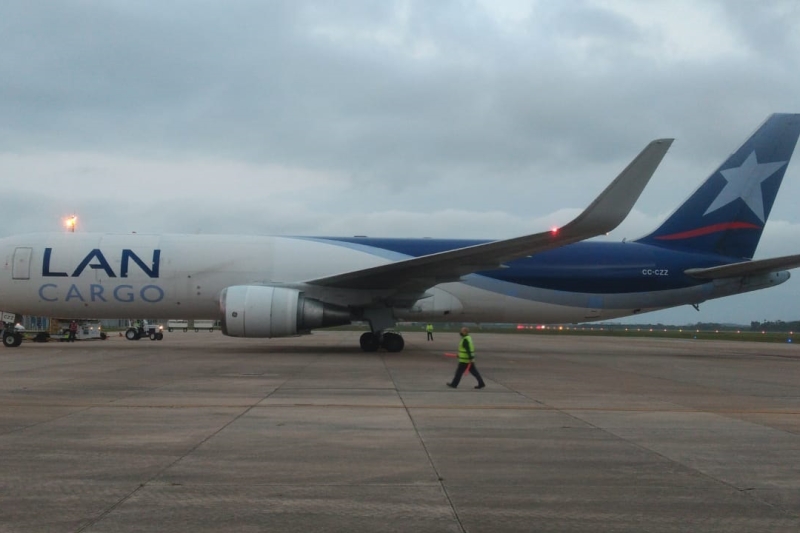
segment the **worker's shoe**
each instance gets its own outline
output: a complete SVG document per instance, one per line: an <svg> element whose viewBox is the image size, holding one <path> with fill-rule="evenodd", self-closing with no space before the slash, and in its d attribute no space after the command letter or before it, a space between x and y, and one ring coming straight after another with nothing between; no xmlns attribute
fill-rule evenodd
<svg viewBox="0 0 800 533"><path fill-rule="evenodd" d="M480 389L485 388L485 383L481 383L483 384L480 384L474 387L476 389Z"/></svg>
<svg viewBox="0 0 800 533"><path fill-rule="evenodd" d="M449 382L445 384L447 385L447 386L451 388L454 388L454 390L457 386Z"/></svg>

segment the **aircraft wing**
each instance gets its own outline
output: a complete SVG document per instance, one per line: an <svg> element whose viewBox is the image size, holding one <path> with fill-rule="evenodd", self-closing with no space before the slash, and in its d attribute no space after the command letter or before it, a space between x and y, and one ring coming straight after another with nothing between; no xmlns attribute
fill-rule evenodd
<svg viewBox="0 0 800 533"><path fill-rule="evenodd" d="M700 279L712 279L741 277L751 275L765 274L800 267L800 255L791 255L759 260L747 261L714 267L706 268L694 268L685 270L684 273L690 276Z"/></svg>
<svg viewBox="0 0 800 533"><path fill-rule="evenodd" d="M576 218L559 229L505 240L495 241L399 261L383 265L307 281L308 284L332 288L370 290L390 290L411 294L418 293L440 283L454 281L470 273L502 267L503 263L607 233L618 226L627 216L672 143L673 139L658 139L648 144L639 154L596 199Z"/></svg>

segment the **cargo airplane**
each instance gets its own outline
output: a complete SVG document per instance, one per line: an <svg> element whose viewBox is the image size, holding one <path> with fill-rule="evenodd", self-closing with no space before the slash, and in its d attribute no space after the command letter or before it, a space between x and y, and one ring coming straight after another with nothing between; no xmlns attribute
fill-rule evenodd
<svg viewBox="0 0 800 533"><path fill-rule="evenodd" d="M227 336L264 338L292 336L316 329L363 321L371 327L359 339L363 351L402 351L404 339L393 329L397 321L568 323L603 320L704 301L778 285L789 279L788 269L800 266L800 255L752 260L800 132L800 114L772 114L658 229L641 238L626 242L586 241L613 230L625 218L669 148L672 139L653 140L577 218L557 229L499 241L424 239L53 233L0 238L0 307L4 321L11 325L22 315L106 318L144 316L162 319L217 319ZM3 345L18 346L22 337L11 327L4 328Z"/></svg>

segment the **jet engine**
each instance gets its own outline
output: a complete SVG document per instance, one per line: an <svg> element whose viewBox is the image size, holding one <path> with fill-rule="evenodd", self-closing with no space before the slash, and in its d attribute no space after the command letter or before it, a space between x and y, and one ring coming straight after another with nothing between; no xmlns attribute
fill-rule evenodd
<svg viewBox="0 0 800 533"><path fill-rule="evenodd" d="M266 286L232 286L223 290L220 296L220 304L222 331L225 335L236 337L257 337L262 338L290 336L313 329L348 324L352 321L348 308L324 303L318 300L304 297L301 291L289 288Z"/></svg>

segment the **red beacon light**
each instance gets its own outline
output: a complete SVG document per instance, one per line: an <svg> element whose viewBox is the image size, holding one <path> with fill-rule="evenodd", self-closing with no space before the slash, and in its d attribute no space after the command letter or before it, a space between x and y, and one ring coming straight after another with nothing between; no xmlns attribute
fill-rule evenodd
<svg viewBox="0 0 800 533"><path fill-rule="evenodd" d="M559 231L559 229L557 226L553 226L550 231L551 235L553 236L557 236Z"/></svg>

